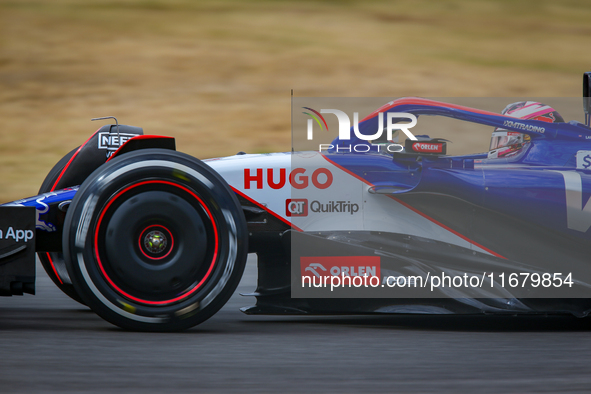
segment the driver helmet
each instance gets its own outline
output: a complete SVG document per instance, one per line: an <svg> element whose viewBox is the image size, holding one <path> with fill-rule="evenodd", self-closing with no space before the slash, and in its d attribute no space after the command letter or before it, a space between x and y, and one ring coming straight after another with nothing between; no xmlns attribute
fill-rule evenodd
<svg viewBox="0 0 591 394"><path fill-rule="evenodd" d="M523 147L531 140L529 135L496 127L492 134L488 158L496 158L512 156L520 152ZM507 105L501 114L521 119L532 119L552 123L565 121L562 117L554 108L542 103L533 101L521 101Z"/></svg>

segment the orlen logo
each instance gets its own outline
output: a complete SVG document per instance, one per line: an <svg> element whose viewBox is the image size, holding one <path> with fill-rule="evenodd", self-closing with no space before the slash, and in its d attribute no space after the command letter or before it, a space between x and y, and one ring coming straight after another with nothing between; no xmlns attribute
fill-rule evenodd
<svg viewBox="0 0 591 394"><path fill-rule="evenodd" d="M417 152L441 153L443 148L443 144L435 143L429 143L415 142L417 143L413 143L413 150Z"/></svg>
<svg viewBox="0 0 591 394"><path fill-rule="evenodd" d="M300 258L301 276L315 276L319 278L330 276L361 277L366 276L370 277L375 276L380 277L380 256L306 256Z"/></svg>
<svg viewBox="0 0 591 394"><path fill-rule="evenodd" d="M286 199L286 216L291 217L299 217L308 215L308 199Z"/></svg>
<svg viewBox="0 0 591 394"><path fill-rule="evenodd" d="M276 189L282 189L286 184L287 176L287 172L285 168L276 169L268 168L265 172L262 168L258 168L253 171L247 168L244 171L244 189L251 189L251 185L254 181L257 189L262 189L265 182L269 188ZM331 186L333 179L332 173L326 168L320 168L316 169L309 175L309 171L303 168L294 168L289 175L289 182L294 189L303 189L308 187L311 181L313 186L319 189L325 189ZM278 180L276 175L275 171L278 171Z"/></svg>

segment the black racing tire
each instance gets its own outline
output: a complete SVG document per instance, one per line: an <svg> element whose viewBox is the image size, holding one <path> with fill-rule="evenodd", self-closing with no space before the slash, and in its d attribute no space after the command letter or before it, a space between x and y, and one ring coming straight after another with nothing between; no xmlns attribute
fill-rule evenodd
<svg viewBox="0 0 591 394"><path fill-rule="evenodd" d="M73 287L66 268L63 254L58 252L38 252L37 255L44 269L49 277L62 292L75 301L84 305L84 303ZM61 158L50 171L44 180L39 190L39 194L50 192L53 186L63 169L75 153L80 148L77 147ZM72 187L77 185L68 185Z"/></svg>
<svg viewBox="0 0 591 394"><path fill-rule="evenodd" d="M226 182L213 169L191 156L174 151L158 149L146 149L125 154L100 167L81 185L67 212L64 228L63 247L67 268L75 288L86 304L106 320L122 328L137 331L180 331L201 323L217 312L227 301L236 289L244 270L248 249L248 236L245 218L237 198Z"/></svg>

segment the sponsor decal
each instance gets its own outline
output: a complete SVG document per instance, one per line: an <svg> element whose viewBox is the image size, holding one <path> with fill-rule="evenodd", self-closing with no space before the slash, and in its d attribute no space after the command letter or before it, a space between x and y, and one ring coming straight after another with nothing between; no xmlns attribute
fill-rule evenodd
<svg viewBox="0 0 591 394"><path fill-rule="evenodd" d="M57 227L53 224L40 219L40 216L48 212L50 208L44 201L47 197L55 196L59 193L51 192L43 195L34 201L38 204L36 207L37 216L36 217L36 228L48 232L52 232L57 231Z"/></svg>
<svg viewBox="0 0 591 394"><path fill-rule="evenodd" d="M294 217L307 216L308 214L308 199L286 199L286 216L290 217Z"/></svg>
<svg viewBox="0 0 591 394"><path fill-rule="evenodd" d="M35 233L31 230L14 229L13 227L9 227L4 231L0 230L0 239L12 239L18 243L22 240L26 243L33 238L34 234Z"/></svg>
<svg viewBox="0 0 591 394"><path fill-rule="evenodd" d="M318 201L312 201L310 204L310 211L317 213L348 213L352 215L359 211L359 205L355 203L351 203L350 201L330 201L326 203L322 203Z"/></svg>
<svg viewBox="0 0 591 394"><path fill-rule="evenodd" d="M273 189L280 189L284 187L288 179L291 186L296 189L305 189L311 185L318 189L326 189L331 186L333 180L333 176L330 170L326 168L317 168L311 173L307 170L303 168L294 168L287 178L287 170L284 168L275 169L271 168L266 169L260 168L254 169L244 168L244 189L249 190L253 185L257 189L263 189L264 184Z"/></svg>
<svg viewBox="0 0 591 394"><path fill-rule="evenodd" d="M588 231L591 226L591 198L587 198L587 202L583 200L583 184L581 174L576 171L550 171L560 173L563 177L565 185L566 212L567 216L567 228L584 233Z"/></svg>
<svg viewBox="0 0 591 394"><path fill-rule="evenodd" d="M443 150L443 144L439 143L430 143L416 142L412 144L413 151L418 152L437 153L441 153Z"/></svg>
<svg viewBox="0 0 591 394"><path fill-rule="evenodd" d="M105 149L113 151L117 150L118 148L130 139L138 135L135 134L120 133L100 132L98 135L98 149Z"/></svg>
<svg viewBox="0 0 591 394"><path fill-rule="evenodd" d="M286 199L286 216L291 217L300 216L298 217L307 216L309 210L315 213L348 213L352 215L359 211L359 204L353 203L349 201L329 201L325 203L315 200L308 204L308 199Z"/></svg>
<svg viewBox="0 0 591 394"><path fill-rule="evenodd" d="M436 140L422 141L416 141L406 140L405 144L406 152L410 152L430 154L446 154L446 142L441 142Z"/></svg>
<svg viewBox="0 0 591 394"><path fill-rule="evenodd" d="M50 208L47 202L47 199L51 199L51 203L56 201L51 197L59 196L63 196L67 193L78 190L78 186L63 189L57 192L49 192L41 195L19 200L2 205L5 206L34 206L36 209L36 229L42 230L48 232L53 232L57 231L57 226L49 222L42 220L42 216L49 212ZM65 199L62 201L71 200L69 199Z"/></svg>
<svg viewBox="0 0 591 394"><path fill-rule="evenodd" d="M312 277L321 278L334 276L355 277L381 277L380 266L380 256L304 256L300 258L300 265L303 282L310 281Z"/></svg>
<svg viewBox="0 0 591 394"><path fill-rule="evenodd" d="M519 122L507 120L502 124L506 127L509 127L521 130L524 130L538 133L542 134L546 132L544 127L534 126Z"/></svg>
<svg viewBox="0 0 591 394"><path fill-rule="evenodd" d="M591 151L578 151L576 155L576 168L579 169L584 169L591 170Z"/></svg>

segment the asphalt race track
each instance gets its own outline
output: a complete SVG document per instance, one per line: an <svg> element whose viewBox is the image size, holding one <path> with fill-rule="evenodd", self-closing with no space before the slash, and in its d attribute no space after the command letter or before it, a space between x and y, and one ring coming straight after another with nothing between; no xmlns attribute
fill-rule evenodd
<svg viewBox="0 0 591 394"><path fill-rule="evenodd" d="M236 294L220 312L207 322L185 333L171 334L134 333L123 331L103 321L93 313L61 294L38 265L37 296L0 298L0 393L41 392L118 392L122 393L243 392L440 392L591 392L591 324L568 317L435 317L431 316L361 317L255 317L243 315L237 308L253 303L250 299ZM251 259L238 292L253 291L256 280L255 259Z"/></svg>

